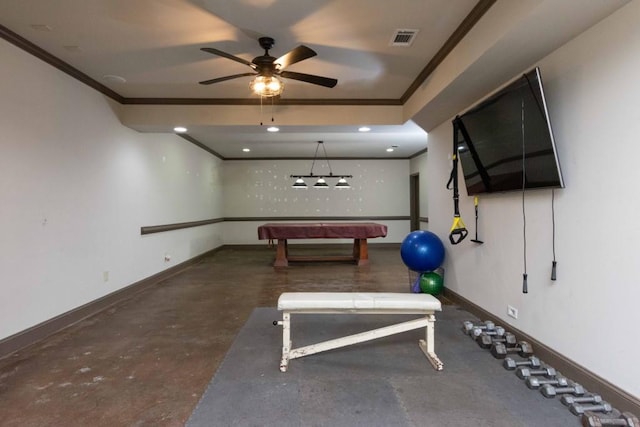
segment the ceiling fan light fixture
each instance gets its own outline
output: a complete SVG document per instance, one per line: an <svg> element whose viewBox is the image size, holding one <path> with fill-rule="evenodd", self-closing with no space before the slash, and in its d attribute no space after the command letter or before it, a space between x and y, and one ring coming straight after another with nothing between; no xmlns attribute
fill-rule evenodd
<svg viewBox="0 0 640 427"><path fill-rule="evenodd" d="M271 97L276 96L281 94L284 88L284 84L278 77L274 76L257 76L251 81L250 86L251 89L254 93L263 97Z"/></svg>

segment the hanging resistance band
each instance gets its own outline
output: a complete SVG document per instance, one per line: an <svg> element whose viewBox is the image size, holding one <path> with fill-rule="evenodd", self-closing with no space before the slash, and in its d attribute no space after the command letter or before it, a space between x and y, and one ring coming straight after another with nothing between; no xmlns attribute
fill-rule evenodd
<svg viewBox="0 0 640 427"><path fill-rule="evenodd" d="M451 189L451 185L453 185L454 217L452 226L449 235L450 244L456 245L465 239L468 235L468 231L460 215L459 208L458 176L457 169L458 161L457 144L458 122L459 118L457 116L453 123L453 147L452 158L453 164L450 177L446 187L447 189Z"/></svg>

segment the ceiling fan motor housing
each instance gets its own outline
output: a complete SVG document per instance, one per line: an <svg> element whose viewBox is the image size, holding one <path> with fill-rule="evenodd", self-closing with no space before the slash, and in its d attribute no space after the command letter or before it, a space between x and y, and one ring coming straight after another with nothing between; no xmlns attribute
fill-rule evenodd
<svg viewBox="0 0 640 427"><path fill-rule="evenodd" d="M258 56L253 59L252 63L256 65L256 70L260 75L267 76L272 76L276 69L276 65L274 62L277 58L267 55L262 56Z"/></svg>
<svg viewBox="0 0 640 427"><path fill-rule="evenodd" d="M261 47L266 51L270 50L275 44L275 40L273 38L269 37L260 37L258 40ZM265 55L268 55L268 52L265 52Z"/></svg>

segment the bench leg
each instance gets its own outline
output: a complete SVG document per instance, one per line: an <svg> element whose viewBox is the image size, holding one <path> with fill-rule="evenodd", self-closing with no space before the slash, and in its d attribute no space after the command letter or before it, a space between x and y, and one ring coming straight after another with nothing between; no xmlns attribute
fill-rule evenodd
<svg viewBox="0 0 640 427"><path fill-rule="evenodd" d="M436 316L432 315L427 316L428 320L425 330L425 340L419 340L419 346L429 361L435 369L439 371L443 369L443 364L435 353L434 336L435 331L434 328L435 317Z"/></svg>
<svg viewBox="0 0 640 427"><path fill-rule="evenodd" d="M298 358L329 350L335 349L380 338L399 333L420 328L426 328L427 344L424 340L420 340L420 346L430 362L437 371L444 369L442 364L433 351L433 335L434 331L433 324L435 320L435 315L428 315L425 317L356 334L293 349L290 340L290 313L285 312L283 318L282 324L283 328L283 353L280 368L281 372L286 372L289 360Z"/></svg>
<svg viewBox="0 0 640 427"><path fill-rule="evenodd" d="M290 313L284 311L283 315L283 319L280 323L283 328L283 335L282 356L281 360L280 367L281 372L286 372L288 367L288 363L290 358L291 343L290 332Z"/></svg>

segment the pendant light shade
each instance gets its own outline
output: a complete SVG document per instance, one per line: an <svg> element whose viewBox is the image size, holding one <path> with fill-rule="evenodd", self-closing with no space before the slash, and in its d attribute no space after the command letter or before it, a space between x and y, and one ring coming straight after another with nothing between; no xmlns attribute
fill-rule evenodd
<svg viewBox="0 0 640 427"><path fill-rule="evenodd" d="M308 187L304 180L302 178L298 178L294 183L292 186L292 188L301 189L307 189Z"/></svg>
<svg viewBox="0 0 640 427"><path fill-rule="evenodd" d="M325 179L321 177L317 181L314 185L313 187L316 188L329 188L329 186L325 180Z"/></svg>
<svg viewBox="0 0 640 427"><path fill-rule="evenodd" d="M307 185L302 178L317 178L317 182L313 186L313 188L330 188L330 185L326 182L325 178L337 178L339 179L334 188L346 189L351 188L349 184L346 180L346 178L352 178L352 175L346 175L342 174L338 175L333 174L324 146L323 141L318 141L313 161L311 167L310 173L306 175L293 174L289 176L292 178L296 178L296 180L292 186L294 188L307 188ZM318 158L318 152L321 145L324 153L324 157L330 172L328 175L317 175L313 173L313 169Z"/></svg>
<svg viewBox="0 0 640 427"><path fill-rule="evenodd" d="M337 188L346 189L351 188L349 184L344 177L340 177L339 181L336 183L335 188Z"/></svg>

